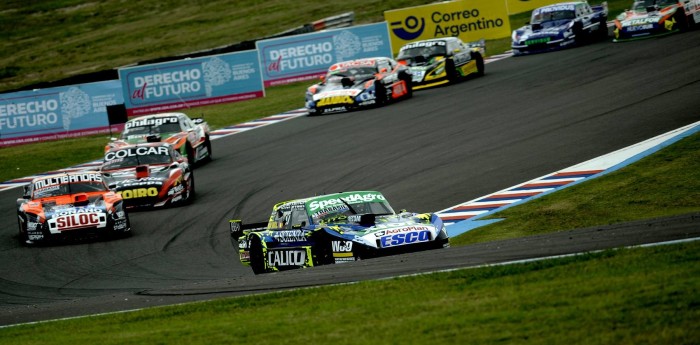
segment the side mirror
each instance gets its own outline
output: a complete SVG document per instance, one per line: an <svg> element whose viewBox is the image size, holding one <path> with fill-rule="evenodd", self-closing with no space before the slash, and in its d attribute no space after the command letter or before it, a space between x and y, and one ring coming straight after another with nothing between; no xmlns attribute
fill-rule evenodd
<svg viewBox="0 0 700 345"><path fill-rule="evenodd" d="M325 75L321 75L319 78L322 83L325 82L326 77Z"/></svg>
<svg viewBox="0 0 700 345"><path fill-rule="evenodd" d="M388 69L386 68L382 68L381 70L380 68L380 73L387 73Z"/></svg>
<svg viewBox="0 0 700 345"><path fill-rule="evenodd" d="M204 118L202 117L198 117L200 118L193 118L192 121L194 124L202 124L204 122Z"/></svg>
<svg viewBox="0 0 700 345"><path fill-rule="evenodd" d="M31 199L31 195L30 186L29 184L23 186L23 193L22 198L27 199Z"/></svg>

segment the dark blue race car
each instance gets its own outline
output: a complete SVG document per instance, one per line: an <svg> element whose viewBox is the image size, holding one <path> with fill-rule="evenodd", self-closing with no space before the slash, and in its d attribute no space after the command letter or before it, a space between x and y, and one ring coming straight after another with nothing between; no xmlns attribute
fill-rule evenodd
<svg viewBox="0 0 700 345"><path fill-rule="evenodd" d="M512 51L515 56L531 53L543 52L560 49L578 44L593 38L604 38L608 36L607 21L608 10L607 3L592 7L584 1L553 4L533 10L530 23L512 32Z"/></svg>

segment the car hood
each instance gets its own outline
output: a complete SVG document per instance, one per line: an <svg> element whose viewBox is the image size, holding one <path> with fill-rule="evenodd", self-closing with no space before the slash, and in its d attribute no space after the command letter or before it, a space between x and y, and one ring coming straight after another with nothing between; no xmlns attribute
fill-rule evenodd
<svg viewBox="0 0 700 345"><path fill-rule="evenodd" d="M149 177L137 177L134 168L130 168L103 172L103 174L105 181L111 189L118 191L135 187L141 187L146 186L159 188L165 184L169 177L169 171L168 167L149 167Z"/></svg>

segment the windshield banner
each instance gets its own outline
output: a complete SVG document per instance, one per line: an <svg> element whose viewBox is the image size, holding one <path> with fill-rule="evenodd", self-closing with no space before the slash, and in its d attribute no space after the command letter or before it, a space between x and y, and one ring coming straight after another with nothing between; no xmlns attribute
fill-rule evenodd
<svg viewBox="0 0 700 345"><path fill-rule="evenodd" d="M232 102L264 97L257 52L248 51L202 57L119 69L119 75L123 85L125 104L129 116L171 111L177 109Z"/></svg>
<svg viewBox="0 0 700 345"><path fill-rule="evenodd" d="M0 94L0 147L49 140L105 133L109 132L109 124L106 109L107 105L123 104L121 84L118 80L100 82L11 93Z"/></svg>
<svg viewBox="0 0 700 345"><path fill-rule="evenodd" d="M317 78L325 74L328 68L335 63L355 59L382 56L392 56L387 24L382 22L374 24L364 25L326 31L258 41L256 46L259 53L264 83L265 87L284 84Z"/></svg>
<svg viewBox="0 0 700 345"><path fill-rule="evenodd" d="M465 42L473 42L482 39L495 39L511 36L510 23L505 1L471 0L472 1L463 0L461 1L450 1L388 11L384 12L385 21L389 24L392 45L394 53L398 53L399 49L405 44L420 40L453 36L458 37Z"/></svg>
<svg viewBox="0 0 700 345"><path fill-rule="evenodd" d="M540 7L562 2L561 0L529 0L525 1L521 0L507 0L508 12L510 14L515 14L530 11Z"/></svg>

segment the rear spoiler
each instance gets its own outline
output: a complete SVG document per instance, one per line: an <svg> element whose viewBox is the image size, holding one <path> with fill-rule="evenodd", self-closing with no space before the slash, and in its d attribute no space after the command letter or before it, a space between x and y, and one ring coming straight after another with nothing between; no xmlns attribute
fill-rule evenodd
<svg viewBox="0 0 700 345"><path fill-rule="evenodd" d="M242 220L236 219L229 220L231 242L237 242L240 237L252 231L258 231L267 229L268 222L244 224L243 225Z"/></svg>

